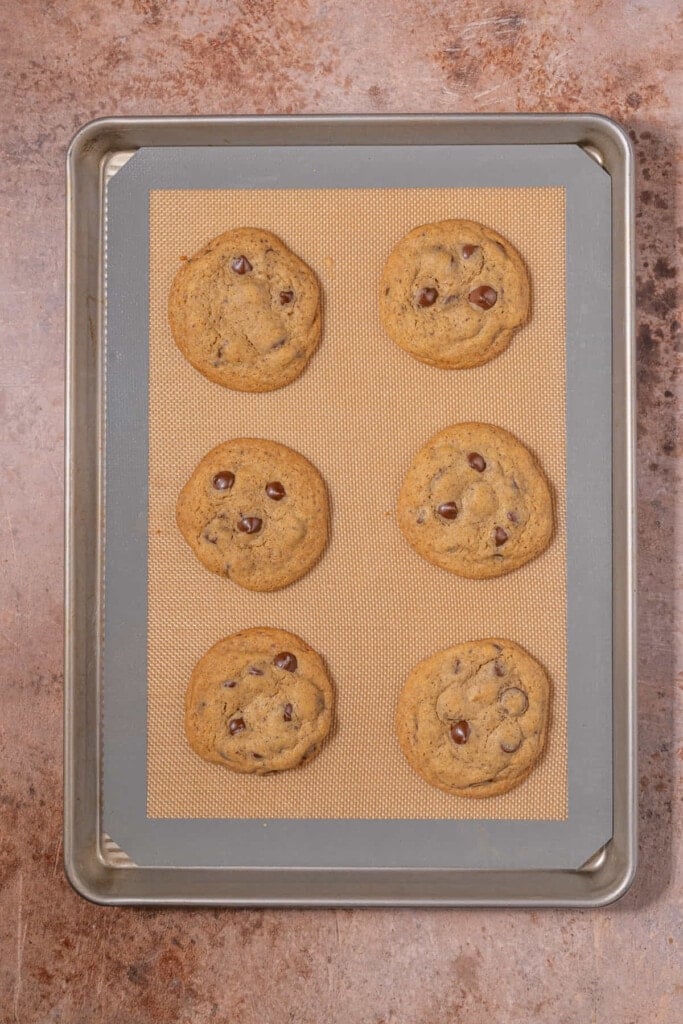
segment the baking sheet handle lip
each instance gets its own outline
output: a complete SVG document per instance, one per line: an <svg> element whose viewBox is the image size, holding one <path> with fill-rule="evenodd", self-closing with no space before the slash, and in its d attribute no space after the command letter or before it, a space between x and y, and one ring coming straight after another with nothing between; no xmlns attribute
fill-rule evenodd
<svg viewBox="0 0 683 1024"><path fill-rule="evenodd" d="M118 884L121 875L131 876L134 872L154 874L159 870L155 868L122 868L105 867L94 853L87 861L83 857L78 864L74 857L65 858L65 874L74 891L89 902L99 906L174 906L251 908L304 908L346 907L362 909L400 907L449 908L510 908L514 909L541 908L592 910L605 908L615 903L624 896L632 884L635 870L634 866L627 870L615 885L596 893L583 896L506 896L496 897L480 895L447 896L406 896L391 892L378 896L311 896L307 895L225 896L150 894L149 890L137 895L122 893ZM420 882L419 876L414 883L415 890L419 892ZM491 874L499 878L501 873L492 870ZM179 869L180 874L194 869ZM381 869L386 876L387 869Z"/></svg>
<svg viewBox="0 0 683 1024"><path fill-rule="evenodd" d="M396 126L425 125L482 126L498 124L502 126L536 126L545 125L549 128L562 124L594 131L616 144L629 165L633 165L633 146L625 128L613 118L600 112L509 112L447 113L402 112L387 114L354 114L341 112L332 114L272 115L214 115L104 116L90 120L78 128L68 144L66 159L70 167L90 147L102 138L128 128L177 127L195 125L206 127L283 127L287 126L336 127L356 125L392 125ZM587 143L591 140L578 138L566 141L567 145ZM492 139L490 144L506 144L502 139ZM314 145L325 144L316 139ZM219 145L230 144L222 139ZM473 144L485 145L490 143L480 142ZM383 144L375 140L372 145ZM273 144L264 140L263 145ZM333 139L326 144L335 144Z"/></svg>

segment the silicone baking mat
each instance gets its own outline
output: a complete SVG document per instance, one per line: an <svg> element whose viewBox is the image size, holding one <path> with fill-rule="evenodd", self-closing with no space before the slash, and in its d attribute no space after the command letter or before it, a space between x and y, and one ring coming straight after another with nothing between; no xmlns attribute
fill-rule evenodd
<svg viewBox="0 0 683 1024"><path fill-rule="evenodd" d="M565 393L565 189L560 187L496 188L156 190L150 193L148 680L147 812L151 818L523 819L564 820L567 814L566 670ZM506 795L476 802L434 790L410 769L400 752L392 725L396 698L409 668L426 655L456 642L487 636L507 637L520 643L547 668L554 690L547 752L527 781ZM182 357L171 339L166 313L167 293L181 257L191 255L221 231L246 224L274 231L317 272L325 299L322 344L303 375L286 389L262 395L238 394L205 380ZM554 489L556 530L551 546L540 558L506 577L468 582L430 565L410 550L396 526L395 505L401 479L415 451L437 430L461 420L485 420L511 430L537 455ZM332 539L319 565L299 582L273 594L250 593L206 571L183 542L174 521L176 495L204 453L220 441L239 436L269 437L301 451L318 467L327 482L332 502ZM481 368L448 372L424 366L396 347L380 328L377 307L378 280L383 261L399 237L418 224L451 217L465 217L493 226L515 244L531 271L533 316L503 355ZM183 733L183 698L192 667L205 650L222 637L252 625L273 625L299 634L325 657L337 694L336 726L320 757L303 769L264 777L245 777L202 762L190 749Z"/></svg>

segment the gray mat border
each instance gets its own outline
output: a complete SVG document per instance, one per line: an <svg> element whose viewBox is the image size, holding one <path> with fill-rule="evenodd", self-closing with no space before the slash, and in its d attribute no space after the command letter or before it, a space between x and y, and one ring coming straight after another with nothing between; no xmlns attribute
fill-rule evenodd
<svg viewBox="0 0 683 1024"><path fill-rule="evenodd" d="M105 637L103 656L103 827L139 866L496 868L503 869L577 868L612 835L611 387L611 193L609 176L577 146L556 146L193 147L141 149L108 185L107 322ZM146 817L147 408L149 276L148 197L152 188L514 187L558 185L567 189L567 340L568 652L569 818L566 822L365 820L153 820Z"/></svg>

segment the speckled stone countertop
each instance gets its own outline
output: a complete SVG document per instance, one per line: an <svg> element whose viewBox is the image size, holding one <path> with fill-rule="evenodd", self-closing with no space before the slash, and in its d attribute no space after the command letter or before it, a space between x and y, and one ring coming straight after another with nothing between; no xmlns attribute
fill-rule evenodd
<svg viewBox="0 0 683 1024"><path fill-rule="evenodd" d="M681 971L680 784L683 751L675 713L681 690L680 621L676 614L681 528L676 537L677 407L680 342L676 292L676 145L680 138L681 80L677 70L680 8L673 0L586 0L565 4L536 0L361 0L237 0L110 0L0 0L2 34L0 310L2 358L0 362L0 654L0 1021L77 1024L163 1024L167 1022L425 1024L444 1021L651 1024L683 1020L683 975ZM637 154L638 312L640 871L632 890L614 907L595 912L525 911L140 911L91 906L69 889L61 865L64 152L80 124L107 114L308 113L314 112L598 111L627 125Z"/></svg>

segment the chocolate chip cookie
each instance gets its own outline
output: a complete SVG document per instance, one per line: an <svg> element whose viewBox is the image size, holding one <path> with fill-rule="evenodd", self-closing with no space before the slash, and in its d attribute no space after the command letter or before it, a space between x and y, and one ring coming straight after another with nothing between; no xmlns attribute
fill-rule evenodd
<svg viewBox="0 0 683 1024"><path fill-rule="evenodd" d="M209 379L234 390L250 392L265 392L283 387L299 376L319 343L321 332L320 289L314 272L275 235L257 228L238 228L220 235L182 265L176 275L170 292L168 310L172 335L180 350L192 365Z"/></svg>
<svg viewBox="0 0 683 1024"><path fill-rule="evenodd" d="M540 664L513 641L499 639L488 639L455 645L424 660L412 670L400 694L396 714L396 727L401 748L411 766L430 784L455 795L469 797L487 797L504 793L521 783L533 769L544 747L549 715L550 686L547 676Z"/></svg>
<svg viewBox="0 0 683 1024"><path fill-rule="evenodd" d="M252 628L223 639L204 654L193 671L186 694L185 731L191 747L204 760L223 765L235 772L261 774L286 770L309 761L318 754L331 726L334 698L333 689L321 656L296 635L274 628Z"/></svg>
<svg viewBox="0 0 683 1024"><path fill-rule="evenodd" d="M434 435L416 455L403 481L397 507L398 524L406 539L422 557L454 574L473 579L483 579L502 575L521 566L541 553L549 544L553 529L552 497L545 476L531 453L511 434L499 427L480 423L459 423Z"/></svg>
<svg viewBox="0 0 683 1024"><path fill-rule="evenodd" d="M468 220L447 220L417 227L402 238L390 254L383 269L380 290L380 315L384 329L395 342L422 362L441 368L465 368L481 365L507 349L514 332L528 319L530 307L530 287L528 273L520 255L509 241L490 228Z"/></svg>
<svg viewBox="0 0 683 1024"><path fill-rule="evenodd" d="M215 447L201 461L179 495L176 512L177 523L185 539L204 566L211 571L228 578L248 590L271 591L287 586L307 573L319 558L325 546L328 528L328 499L324 482L315 467L301 454L273 441L249 438L229 441Z"/></svg>

